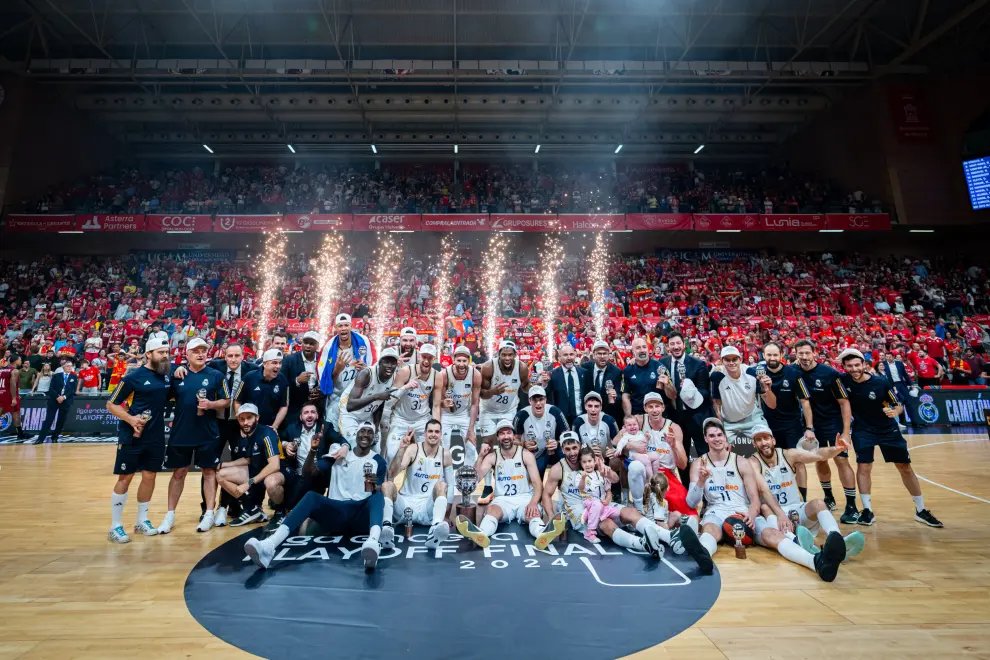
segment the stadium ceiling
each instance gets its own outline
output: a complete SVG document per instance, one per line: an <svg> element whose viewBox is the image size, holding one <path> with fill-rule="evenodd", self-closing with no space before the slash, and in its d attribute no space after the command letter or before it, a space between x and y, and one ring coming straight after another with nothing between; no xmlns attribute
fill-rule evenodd
<svg viewBox="0 0 990 660"><path fill-rule="evenodd" d="M451 153L455 143L463 157L532 152L541 143L541 154L582 155L609 153L623 143L623 157L691 156L700 143L708 146L698 157L761 157L848 89L885 76L923 74L985 61L990 0L4 0L0 5L0 69L64 89L66 101L91 114L141 155L206 155L201 144L213 144L218 156L284 154L289 143L299 155L368 154L372 142L383 157Z"/></svg>

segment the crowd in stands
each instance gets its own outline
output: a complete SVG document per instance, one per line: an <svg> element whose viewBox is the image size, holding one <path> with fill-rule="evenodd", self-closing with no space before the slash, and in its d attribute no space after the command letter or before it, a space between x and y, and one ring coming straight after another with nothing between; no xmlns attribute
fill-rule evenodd
<svg viewBox="0 0 990 660"><path fill-rule="evenodd" d="M716 365L722 345L736 345L750 364L760 360L760 346L771 338L790 346L803 337L816 340L823 360L835 362L840 351L853 345L875 362L888 350L909 358L922 378L935 379L926 365L937 363L951 383L982 383L983 356L990 352L990 283L983 268L946 258L933 261L894 257L884 259L815 253L772 255L758 252L721 261L688 261L681 255L614 256L608 273L607 330L617 363L629 360L631 340L638 335L652 336L656 353L664 352L664 337L677 329L688 337L692 351ZM141 359L143 342L154 328L169 333L174 360L181 362L186 342L198 335L208 340L215 355L230 341L242 342L249 357L253 354L258 302L257 274L249 260L199 264L187 256L134 254L111 257L48 257L29 263L0 262L0 367L17 355L31 356L31 369L22 374L22 390L44 385L44 364L57 371L58 357L68 355L101 372L103 389ZM536 258L513 253L504 279L498 335L515 339L525 360L542 360L546 348ZM480 362L486 356L480 321L487 302L480 287L477 255L460 251L448 277L453 285L452 310L446 323L445 360L455 344L466 343ZM594 339L594 315L587 284L587 263L582 254L567 256L558 277L561 293L555 343L568 342L587 355ZM430 261L410 256L399 267L394 311L385 329L391 339L402 326L413 325L426 338L433 334L434 320L429 317L436 276ZM273 324L296 338L315 326L315 285L309 256L292 254L286 261L283 283L272 313ZM357 327L368 334L371 282L369 263L352 256L338 310L353 315Z"/></svg>
<svg viewBox="0 0 990 660"><path fill-rule="evenodd" d="M320 164L307 161L296 164L222 165L210 169L171 166L149 170L124 168L52 189L37 198L24 201L15 211L37 213L86 212L119 213L416 213L543 213L547 212L704 213L880 212L883 204L859 191L840 191L835 185L798 173L785 166L754 166L750 168L622 165L572 166L561 164L462 164L456 176L452 164L386 165L377 170L370 164Z"/></svg>

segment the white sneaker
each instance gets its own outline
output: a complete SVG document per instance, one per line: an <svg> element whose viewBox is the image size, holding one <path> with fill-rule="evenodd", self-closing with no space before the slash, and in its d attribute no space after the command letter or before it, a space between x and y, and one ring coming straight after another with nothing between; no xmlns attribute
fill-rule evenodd
<svg viewBox="0 0 990 660"><path fill-rule="evenodd" d="M135 523L134 532L146 536L154 536L158 534L158 529L153 526L150 520L145 519L145 520Z"/></svg>
<svg viewBox="0 0 990 660"><path fill-rule="evenodd" d="M394 549L394 529L392 525L388 524L383 524L382 526L379 540L380 544L383 549Z"/></svg>
<svg viewBox="0 0 990 660"><path fill-rule="evenodd" d="M196 529L197 532L206 532L210 530L215 524L214 513L213 511L207 511L203 516L199 524Z"/></svg>
<svg viewBox="0 0 990 660"><path fill-rule="evenodd" d="M174 526L174 517L167 514L166 515L161 524L158 526L157 531L158 534L167 534L171 531Z"/></svg>
<svg viewBox="0 0 990 660"><path fill-rule="evenodd" d="M227 525L227 511L225 507L221 507L215 512L214 527L223 527Z"/></svg>
<svg viewBox="0 0 990 660"><path fill-rule="evenodd" d="M245 544L244 548L245 552L257 566L263 569L268 569L274 556L274 548L268 543L255 538L251 538Z"/></svg>
<svg viewBox="0 0 990 660"><path fill-rule="evenodd" d="M362 545L361 555L364 563L364 567L366 571L373 571L376 567L381 547L380 543L373 539L369 538Z"/></svg>
<svg viewBox="0 0 990 660"><path fill-rule="evenodd" d="M107 537L110 542L121 544L127 543L131 540L122 526L118 526L109 530Z"/></svg>
<svg viewBox="0 0 990 660"><path fill-rule="evenodd" d="M448 522L444 520L433 525L430 529L428 538L425 544L428 548L433 549L437 548L442 543L446 540L449 535L450 529Z"/></svg>

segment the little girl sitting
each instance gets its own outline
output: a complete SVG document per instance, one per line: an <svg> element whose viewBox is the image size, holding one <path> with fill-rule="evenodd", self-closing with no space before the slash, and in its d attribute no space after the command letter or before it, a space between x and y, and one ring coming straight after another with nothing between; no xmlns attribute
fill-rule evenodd
<svg viewBox="0 0 990 660"><path fill-rule="evenodd" d="M585 539L592 543L600 543L597 534L599 522L603 519L610 519L619 524L620 508L611 504L611 484L605 476L603 466L600 459L596 459L590 447L582 447L579 454L579 460L582 471L579 487L583 500L584 505L583 520L586 524Z"/></svg>

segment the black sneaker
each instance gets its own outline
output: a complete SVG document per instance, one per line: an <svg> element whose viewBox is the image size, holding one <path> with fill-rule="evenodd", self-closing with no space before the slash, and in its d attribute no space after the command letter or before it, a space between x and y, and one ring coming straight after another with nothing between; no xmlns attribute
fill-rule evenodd
<svg viewBox="0 0 990 660"><path fill-rule="evenodd" d="M847 506L844 512L840 518L840 522L844 524L856 524L860 518L860 514L855 507Z"/></svg>
<svg viewBox="0 0 990 660"><path fill-rule="evenodd" d="M490 504L493 499L494 493L492 486L485 485L481 494L478 500L478 505L485 505Z"/></svg>
<svg viewBox="0 0 990 660"><path fill-rule="evenodd" d="M928 509L924 509L921 511L915 513L915 520L931 527L940 528L944 527L943 523L938 520Z"/></svg>
<svg viewBox="0 0 990 660"><path fill-rule="evenodd" d="M823 545L820 553L814 556L814 564L816 572L823 581L828 582L832 582L836 578L839 566L845 558L846 554L844 538L837 532L831 532L827 537Z"/></svg>
<svg viewBox="0 0 990 660"><path fill-rule="evenodd" d="M259 506L254 506L244 511L236 518L229 522L229 526L234 527L240 527L260 520L265 516Z"/></svg>
<svg viewBox="0 0 990 660"><path fill-rule="evenodd" d="M875 517L871 509L863 509L860 513L857 522L858 524L866 526L872 526L875 521Z"/></svg>
<svg viewBox="0 0 990 660"><path fill-rule="evenodd" d="M828 507L829 511L834 511L837 507L836 500L832 496L828 496L824 498L824 504Z"/></svg>
<svg viewBox="0 0 990 660"><path fill-rule="evenodd" d="M702 575L713 575L714 562L712 558L705 547L701 544L700 540L692 528L686 525L681 525L678 529L677 536L685 551L698 565Z"/></svg>
<svg viewBox="0 0 990 660"><path fill-rule="evenodd" d="M269 522L264 526L263 531L264 535L267 536L273 534L283 522L286 516L284 511L279 510L274 512Z"/></svg>

